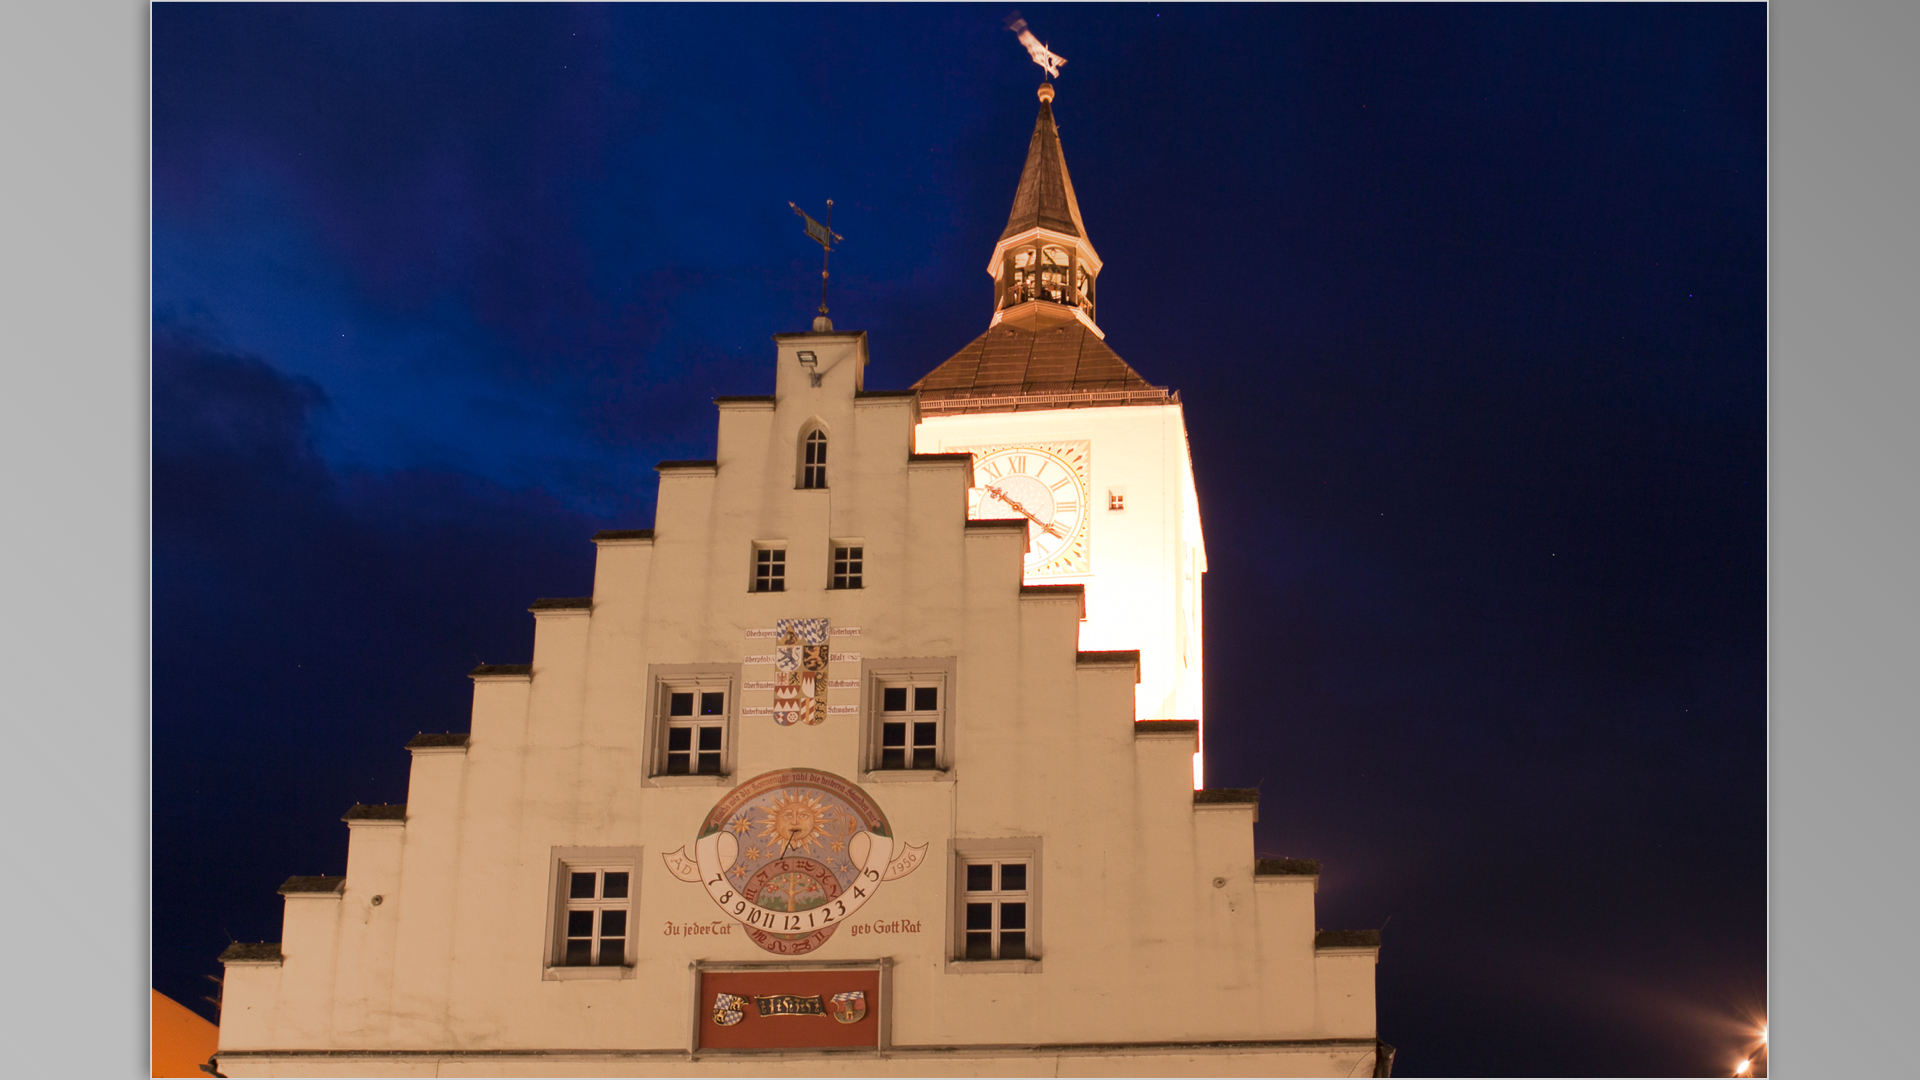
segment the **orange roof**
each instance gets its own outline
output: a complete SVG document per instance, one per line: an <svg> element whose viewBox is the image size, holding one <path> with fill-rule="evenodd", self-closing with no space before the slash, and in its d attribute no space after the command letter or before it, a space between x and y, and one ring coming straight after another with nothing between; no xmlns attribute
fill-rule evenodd
<svg viewBox="0 0 1920 1080"><path fill-rule="evenodd" d="M152 1076L205 1078L208 1074L200 1070L199 1065L210 1061L218 1046L218 1027L154 989L151 1002Z"/></svg>

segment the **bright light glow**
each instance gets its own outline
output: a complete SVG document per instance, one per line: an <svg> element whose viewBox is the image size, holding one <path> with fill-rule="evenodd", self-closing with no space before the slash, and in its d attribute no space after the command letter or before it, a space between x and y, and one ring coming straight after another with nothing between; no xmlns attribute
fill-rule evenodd
<svg viewBox="0 0 1920 1080"><path fill-rule="evenodd" d="M1751 1060L1742 1060L1735 1068L1735 1074L1743 1074L1747 1072L1751 1064Z"/></svg>
<svg viewBox="0 0 1920 1080"><path fill-rule="evenodd" d="M1089 493L1103 500L1109 486L1129 484L1124 513L1096 511L1090 524L1087 575L1025 579L1026 584L1085 583L1086 620L1080 625L1079 650L1142 650L1141 682L1135 688L1135 719L1201 719L1204 712L1201 584L1207 564L1198 502L1194 487L1181 405L1092 407L1071 410L1076 432L1091 440ZM915 430L916 453L935 453L1071 441L1061 434L1062 411L1038 411L926 416ZM1196 786L1204 780L1205 731L1194 764Z"/></svg>
<svg viewBox="0 0 1920 1080"><path fill-rule="evenodd" d="M1759 1035L1760 1040L1763 1044L1767 1043L1768 1036L1767 1028L1763 1026Z"/></svg>

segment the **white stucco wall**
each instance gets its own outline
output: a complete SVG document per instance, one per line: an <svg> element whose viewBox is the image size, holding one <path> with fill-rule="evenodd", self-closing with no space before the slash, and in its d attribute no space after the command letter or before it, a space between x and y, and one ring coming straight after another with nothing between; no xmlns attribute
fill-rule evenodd
<svg viewBox="0 0 1920 1080"><path fill-rule="evenodd" d="M917 405L910 396L860 394L865 336L821 333L780 338L774 399L722 402L715 465L663 472L654 535L600 543L591 609L540 612L530 673L476 677L469 745L415 751L405 822L355 822L342 892L287 898L282 963L230 966L221 1034L222 1068L230 1075L724 1074L763 1070L767 1059L691 1052L696 961L779 962L741 933L673 935L670 927L729 925L702 887L673 877L661 856L691 844L703 818L736 783L774 769L810 766L857 782L884 811L902 843L929 845L926 864L893 881L806 961L887 961L889 1055L797 1054L806 1073L1027 1073L1044 1066L1022 1047L1047 1046L1045 1070L1113 1074L1322 1074L1372 1068L1374 949L1316 955L1312 877L1255 877L1251 803L1196 804L1192 780L1195 732L1135 725L1199 707L1197 602L1179 568L1205 563L1178 405L1034 419L1084 429L1096 439L1095 479L1120 474L1130 493L1126 521L1102 523L1094 576L1080 595L1022 589L1023 529L967 526L968 459L912 459ZM858 678L863 660L950 659L949 768L936 774L870 772L862 755L862 716L831 713L820 726L778 727L768 716L734 716L734 770L726 777L650 777L651 671L668 664L745 665L768 645L746 635L788 617L826 617L859 635L832 638L831 679ZM954 844L1037 840L1036 960L983 963L953 960ZM635 850L630 968L556 969L549 967L556 849ZM807 423L830 431L830 487L795 489L796 446ZM857 538L867 550L864 589L827 590L828 540ZM753 542L788 544L787 592L748 592ZM919 445L980 437L985 426L920 424ZM793 353L816 351L824 385L811 388ZM772 690L741 690L735 708L769 705ZM1137 648L1146 660L1135 663L1081 651ZM1174 665L1185 633L1194 634L1187 675ZM1110 586L1166 573L1171 587ZM1141 686L1156 678L1151 713L1141 713Z"/></svg>

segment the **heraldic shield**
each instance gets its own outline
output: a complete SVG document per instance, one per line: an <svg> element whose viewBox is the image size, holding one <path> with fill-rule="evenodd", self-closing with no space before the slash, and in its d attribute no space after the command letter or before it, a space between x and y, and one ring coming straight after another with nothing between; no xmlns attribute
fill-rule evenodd
<svg viewBox="0 0 1920 1080"><path fill-rule="evenodd" d="M774 719L781 727L799 724L818 725L826 718L829 620L823 618L777 619L775 631L777 639L774 655L775 678Z"/></svg>
<svg viewBox="0 0 1920 1080"><path fill-rule="evenodd" d="M712 1009L712 1016L715 1024L724 1027L729 1027L740 1023L744 1017L744 1011L748 1003L748 998L730 993L720 993L716 995Z"/></svg>
<svg viewBox="0 0 1920 1080"><path fill-rule="evenodd" d="M834 994L828 1004L828 1011L834 1020L843 1024L855 1024L866 1016L867 1008L866 997L864 991L851 991Z"/></svg>

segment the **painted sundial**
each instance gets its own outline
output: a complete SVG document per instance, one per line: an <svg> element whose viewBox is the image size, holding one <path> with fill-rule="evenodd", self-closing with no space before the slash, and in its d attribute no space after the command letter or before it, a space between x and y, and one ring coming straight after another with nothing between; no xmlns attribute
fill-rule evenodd
<svg viewBox="0 0 1920 1080"><path fill-rule="evenodd" d="M883 812L861 788L844 778L819 770L797 768L772 771L746 781L722 798L703 822L690 857L685 847L663 856L670 872L681 880L702 885L721 910L745 927L748 936L762 949L781 955L800 955L818 948L877 892L882 882L910 874L924 859L927 845L909 846L898 844Z"/></svg>

